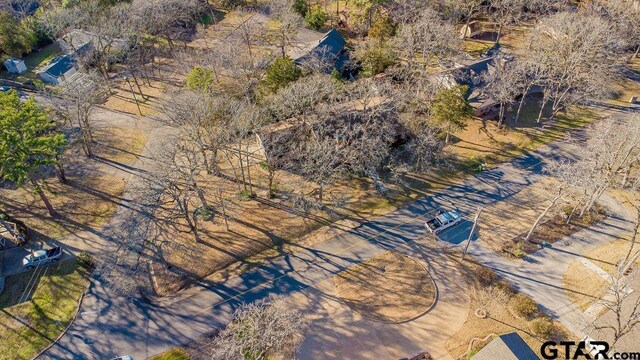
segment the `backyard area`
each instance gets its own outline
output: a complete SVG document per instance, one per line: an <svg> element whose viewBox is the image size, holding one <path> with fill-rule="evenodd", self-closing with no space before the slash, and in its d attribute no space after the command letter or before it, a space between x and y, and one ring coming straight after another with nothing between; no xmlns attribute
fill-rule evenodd
<svg viewBox="0 0 640 360"><path fill-rule="evenodd" d="M62 54L58 45L55 42L48 45L27 55L23 59L28 70L22 74L12 74L4 70L0 72L0 79L4 79L24 83L31 81L39 80L39 79L35 71L36 70L46 65L56 57Z"/></svg>
<svg viewBox="0 0 640 360"><path fill-rule="evenodd" d="M63 260L61 262L31 271L11 276L6 279L5 289L0 295L0 352L0 359L13 360L23 360L31 359L60 335L71 322L78 308L78 302L83 293L87 289L90 271L86 265L76 260Z"/></svg>

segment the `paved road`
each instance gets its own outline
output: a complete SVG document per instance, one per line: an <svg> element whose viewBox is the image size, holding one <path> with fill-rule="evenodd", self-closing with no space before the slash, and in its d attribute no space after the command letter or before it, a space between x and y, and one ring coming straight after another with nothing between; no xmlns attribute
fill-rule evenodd
<svg viewBox="0 0 640 360"><path fill-rule="evenodd" d="M342 235L291 255L284 256L269 264L250 271L219 284L204 284L188 297L163 306L153 305L139 299L127 299L109 294L98 278L94 280L77 319L67 334L42 357L53 359L92 359L132 353L135 359L145 358L174 346L186 343L214 327L225 324L236 307L244 302L249 302L274 294L290 294L315 285L337 273L373 256L411 241L427 241L424 236L423 218L425 213L441 206L458 209L467 216L480 204L489 204L510 196L541 179L542 159L557 155L567 148L563 143L556 143L471 178L461 184L452 186L436 196L416 201L395 212L372 220ZM458 244L467 236L470 224L466 223L442 234L442 238Z"/></svg>

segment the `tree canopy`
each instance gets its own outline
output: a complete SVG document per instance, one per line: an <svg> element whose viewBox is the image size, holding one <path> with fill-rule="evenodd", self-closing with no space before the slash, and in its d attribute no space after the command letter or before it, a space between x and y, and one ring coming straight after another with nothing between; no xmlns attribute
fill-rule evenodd
<svg viewBox="0 0 640 360"><path fill-rule="evenodd" d="M279 57L269 67L266 72L265 76L261 83L264 87L271 92L274 92L297 80L302 76L302 72L291 58L287 57Z"/></svg>
<svg viewBox="0 0 640 360"><path fill-rule="evenodd" d="M459 85L448 89L444 89L436 93L434 101L430 109L432 119L440 129L446 133L446 141L448 144L451 133L464 128L466 121L472 114L472 108L466 101L465 96L469 88L463 85Z"/></svg>

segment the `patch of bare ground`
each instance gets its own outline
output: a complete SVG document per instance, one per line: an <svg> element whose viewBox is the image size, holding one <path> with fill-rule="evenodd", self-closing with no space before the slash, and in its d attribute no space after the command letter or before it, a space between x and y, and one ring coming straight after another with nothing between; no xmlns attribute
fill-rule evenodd
<svg viewBox="0 0 640 360"><path fill-rule="evenodd" d="M600 299L606 294L609 283L604 279L581 263L577 260L570 263L568 268L563 278L563 287L568 298L583 312Z"/></svg>
<svg viewBox="0 0 640 360"><path fill-rule="evenodd" d="M491 270L471 261L462 262L470 289L470 298L471 302L467 319L462 328L445 343L446 348L454 359L465 359L476 352L491 341L491 336L514 332L518 333L529 346L536 351L540 348L543 342L552 338L557 340L567 338L569 333L559 322L551 320L548 316L538 309L536 303L525 295L519 293L508 283Z"/></svg>
<svg viewBox="0 0 640 360"><path fill-rule="evenodd" d="M436 294L435 284L426 268L414 259L393 251L389 251L374 257L338 274L333 278L336 289L336 294L351 309L370 319L383 322L396 323L407 321L423 314L430 309L434 303Z"/></svg>
<svg viewBox="0 0 640 360"><path fill-rule="evenodd" d="M118 208L125 185L124 180L118 176L100 175L94 176L80 177L68 176L68 181L65 185L54 179L46 179L44 183L54 209L60 213L61 217L55 219L49 216L44 205L38 195L31 191L30 187L15 189L0 189L0 200L5 210L15 217L25 222L31 232L36 238L40 237L56 239L75 232L91 229L97 229L105 225L111 218Z"/></svg>
<svg viewBox="0 0 640 360"><path fill-rule="evenodd" d="M501 253L511 256L518 257L522 257L529 253L533 253L540 249L543 243L552 244L565 238L581 230L591 227L605 219L606 215L605 209L597 205L581 216L573 215L568 222L569 215L572 211L572 207L565 208L562 212L552 215L548 220L536 227L529 239L525 241L528 231L520 234L513 238L509 242L505 243L501 249Z"/></svg>
<svg viewBox="0 0 640 360"><path fill-rule="evenodd" d="M137 79L137 84L135 80L130 79L127 81L123 80L115 81L112 89L112 94L102 106L112 110L140 116L149 116L156 115L159 102L164 94L165 83L161 81L152 81L146 82L142 79Z"/></svg>
<svg viewBox="0 0 640 360"><path fill-rule="evenodd" d="M110 161L123 164L130 165L134 163L139 157L147 140L147 133L133 128L121 128L111 127L98 129L93 133L97 143L96 149L96 153L100 156Z"/></svg>

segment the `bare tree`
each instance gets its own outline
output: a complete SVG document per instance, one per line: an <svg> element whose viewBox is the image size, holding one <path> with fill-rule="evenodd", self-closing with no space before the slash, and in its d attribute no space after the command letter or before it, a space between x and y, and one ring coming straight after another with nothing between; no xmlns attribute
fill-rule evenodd
<svg viewBox="0 0 640 360"><path fill-rule="evenodd" d="M403 24L397 38L397 46L401 55L414 64L421 64L425 69L435 58L439 63L448 60L461 53L461 43L452 24L441 19L439 15L432 9L427 8L412 22Z"/></svg>
<svg viewBox="0 0 640 360"><path fill-rule="evenodd" d="M267 35L266 39L272 44L280 49L281 55L283 58L287 55L286 51L288 47L292 45L294 39L302 25L303 21L299 14L294 9L292 0L269 0L268 4L272 17L276 20L271 29L267 31Z"/></svg>
<svg viewBox="0 0 640 360"><path fill-rule="evenodd" d="M104 101L108 93L104 80L94 72L83 72L76 81L68 81L61 85L59 94L50 94L50 99L52 99L57 111L65 120L69 124L80 129L82 149L87 157L93 156L93 145L95 141L93 135L93 126L91 122L91 115L95 108Z"/></svg>
<svg viewBox="0 0 640 360"><path fill-rule="evenodd" d="M616 31L621 34L622 39L628 47L635 49L630 58L637 57L640 52L640 2L633 0L608 0L599 2L598 5L602 7L601 12L607 16L612 24L616 27Z"/></svg>
<svg viewBox="0 0 640 360"><path fill-rule="evenodd" d="M632 278L624 275L624 262L617 267L616 273L612 276L607 295L598 302L612 314L611 319L607 314L597 319L593 325L593 329L599 332L609 334L611 340L607 339L610 346L614 351L619 340L626 335L632 332L640 322L640 297L632 295L635 293L627 286L631 283Z"/></svg>
<svg viewBox="0 0 640 360"><path fill-rule="evenodd" d="M499 44L503 30L505 26L514 24L520 21L524 15L525 6L528 2L524 0L489 0L490 15L493 20L498 26L495 42L496 45Z"/></svg>
<svg viewBox="0 0 640 360"><path fill-rule="evenodd" d="M496 102L499 110L498 119L498 127L502 126L504 119L506 109L515 101L516 96L524 90L520 81L523 79L518 67L514 66L510 63L497 60L493 71L489 71L484 74L484 85L481 91L485 94L486 97Z"/></svg>
<svg viewBox="0 0 640 360"><path fill-rule="evenodd" d="M532 225L524 240L522 241L526 242L530 239L533 233L540 223L541 221L556 204L562 198L564 190L564 186L562 185L558 187L557 194L553 198L548 205L536 219Z"/></svg>
<svg viewBox="0 0 640 360"><path fill-rule="evenodd" d="M261 360L278 353L292 354L299 341L304 324L300 314L291 308L282 297L273 297L240 306L234 313L233 319L214 341L212 359L229 360L235 359L243 360L249 357L257 360Z"/></svg>
<svg viewBox="0 0 640 360"><path fill-rule="evenodd" d="M550 168L550 172L557 175L562 181L568 185L585 191L580 201L582 208L580 212L580 216L589 211L602 195L609 189L623 186L629 170L635 168L640 165L640 114L630 114L620 118L610 118L602 120L595 124L589 132L585 144L578 147L578 158L574 161L567 161L556 163Z"/></svg>
<svg viewBox="0 0 640 360"><path fill-rule="evenodd" d="M544 89L543 108L548 99L552 104L552 117L567 106L593 99L599 99L610 93L610 85L620 72L620 39L610 23L599 16L584 12L561 12L541 20L531 34L527 47L527 62L537 64L542 68L536 80Z"/></svg>

